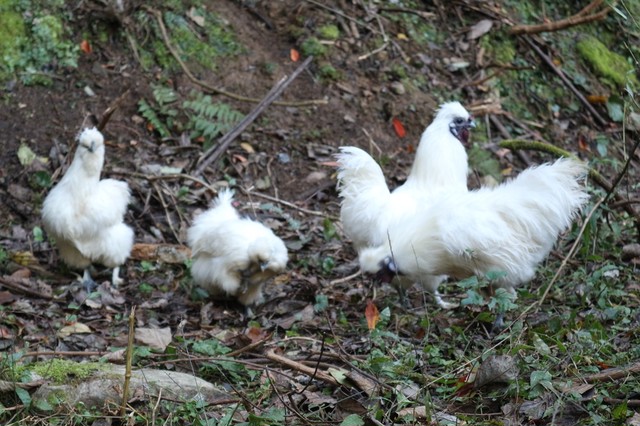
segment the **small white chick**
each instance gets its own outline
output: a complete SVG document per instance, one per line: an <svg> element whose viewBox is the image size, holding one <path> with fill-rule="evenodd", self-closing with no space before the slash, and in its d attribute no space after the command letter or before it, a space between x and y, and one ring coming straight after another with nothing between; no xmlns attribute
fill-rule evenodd
<svg viewBox="0 0 640 426"><path fill-rule="evenodd" d="M289 257L284 242L264 225L248 218L241 218L232 204L233 198L233 191L227 189L220 192L217 198L213 201L210 209L196 217L188 232L188 244L192 251L192 259L191 274L195 283L208 291L211 296L233 296L249 310L249 306L263 303L262 289L265 282L285 269Z"/></svg>
<svg viewBox="0 0 640 426"><path fill-rule="evenodd" d="M55 240L62 260L70 267L84 269L83 282L89 292L95 285L89 270L92 263L97 263L113 269L112 283L115 287L124 281L119 276L119 269L129 256L133 246L134 232L123 220L130 198L130 191L127 182L111 179L99 180L104 161L105 148L103 135L95 128L85 128L78 137L78 145L72 163L61 180L49 193L44 201L42 212L43 225L48 234Z"/></svg>

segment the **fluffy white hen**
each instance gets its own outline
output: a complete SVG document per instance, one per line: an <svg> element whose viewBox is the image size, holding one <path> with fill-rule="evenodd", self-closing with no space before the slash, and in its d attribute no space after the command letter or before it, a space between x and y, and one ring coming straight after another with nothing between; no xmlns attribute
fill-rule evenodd
<svg viewBox="0 0 640 426"><path fill-rule="evenodd" d="M195 283L204 288L213 296L231 296L237 298L239 302L247 307L261 303L263 299L262 289L265 281L283 271L288 260L288 254L284 242L264 225L248 218L241 218L232 204L234 193L230 190L223 190L214 201L210 209L196 217L193 224L188 231L188 244L192 251L192 259L191 274Z"/></svg>
<svg viewBox="0 0 640 426"><path fill-rule="evenodd" d="M77 147L72 163L60 181L49 193L44 202L42 212L43 225L48 234L55 240L62 260L73 268L84 269L83 283L89 290L95 285L89 271L91 264L97 263L113 269L112 282L115 287L124 281L119 277L119 269L129 256L133 245L134 232L123 220L130 198L130 191L127 182L111 179L99 180L104 161L105 149L103 135L95 128L86 128L79 134Z"/></svg>
<svg viewBox="0 0 640 426"><path fill-rule="evenodd" d="M376 273L382 281L388 281L398 273L416 280L423 276L444 274L459 279L475 275L483 276L490 272L505 273L496 284L514 293L513 288L533 278L537 265L548 255L560 233L569 227L573 219L587 200L588 195L580 181L586 172L586 164L574 159L560 159L553 163L527 169L514 179L493 188L483 188L476 191L439 196L426 208L409 218L393 222L389 228L389 239L380 246L363 250L359 258L362 271Z"/></svg>
<svg viewBox="0 0 640 426"><path fill-rule="evenodd" d="M388 227L392 220L402 220L413 216L420 210L426 208L439 193L467 193L468 160L464 145L468 143L469 129L475 126L474 120L458 101L441 105L432 123L426 129L422 135L411 171L405 183L391 192L387 186L382 170L375 160L360 148L350 146L341 148L341 152L338 156L338 190L342 198L340 218L346 234L351 238L356 249L359 253L366 248L381 245L387 240ZM432 293L440 306L448 308L453 306L442 300L438 292L438 286L446 277L438 274L421 276L419 281L425 289ZM402 296L402 289L411 286L415 281L399 278L394 283Z"/></svg>

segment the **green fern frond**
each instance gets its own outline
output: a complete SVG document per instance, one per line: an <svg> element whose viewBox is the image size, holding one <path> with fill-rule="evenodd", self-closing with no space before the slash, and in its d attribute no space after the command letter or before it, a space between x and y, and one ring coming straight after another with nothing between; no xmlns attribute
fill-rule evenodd
<svg viewBox="0 0 640 426"><path fill-rule="evenodd" d="M162 137L170 137L170 132L154 109L146 100L143 99L138 102L138 110L142 116L149 122L160 135Z"/></svg>

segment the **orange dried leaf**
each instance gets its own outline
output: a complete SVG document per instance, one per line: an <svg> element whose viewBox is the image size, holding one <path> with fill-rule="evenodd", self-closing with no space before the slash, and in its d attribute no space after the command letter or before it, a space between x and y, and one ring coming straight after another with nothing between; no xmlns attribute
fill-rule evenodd
<svg viewBox="0 0 640 426"><path fill-rule="evenodd" d="M406 136L406 131L401 121L396 117L392 118L392 123L395 131L398 136L398 137L402 138Z"/></svg>
<svg viewBox="0 0 640 426"><path fill-rule="evenodd" d="M380 318L379 312L375 304L370 300L369 300L366 307L365 312L365 316L367 321L368 329L371 330L375 329L376 325Z"/></svg>
<svg viewBox="0 0 640 426"><path fill-rule="evenodd" d="M92 52L92 48L90 44L87 40L82 40L82 41L80 44L80 49L86 54L88 54Z"/></svg>
<svg viewBox="0 0 640 426"><path fill-rule="evenodd" d="M608 97L604 95L588 95L587 98L588 102L592 104L604 104L608 101Z"/></svg>
<svg viewBox="0 0 640 426"><path fill-rule="evenodd" d="M298 51L297 50L292 48L290 51L290 57L291 61L296 62L300 59L300 55Z"/></svg>

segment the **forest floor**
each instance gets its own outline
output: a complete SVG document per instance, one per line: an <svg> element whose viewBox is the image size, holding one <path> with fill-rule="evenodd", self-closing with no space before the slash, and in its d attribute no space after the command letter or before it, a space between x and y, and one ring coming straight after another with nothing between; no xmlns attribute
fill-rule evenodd
<svg viewBox="0 0 640 426"><path fill-rule="evenodd" d="M0 391L0 419L7 424L318 424L640 424L640 296L638 239L640 162L636 64L620 79L580 55L585 41L599 40L630 64L640 56L638 1L627 1L583 24L551 32L514 34L514 24L553 24L569 16L589 17L610 7L595 0L586 11L580 2L497 2L246 1L168 2L161 10L131 2L121 12L100 2L83 2L63 15L78 53L77 67L52 60L45 69L19 74L4 83L0 108L0 344L0 380L21 385ZM572 228L563 236L532 282L521 287L501 333L490 332L495 315L486 301L469 301L467 288L450 281L440 290L460 307L444 311L417 285L409 291L407 305L402 305L395 290L358 273L356 254L340 225L334 154L342 144L362 147L380 161L391 189L405 180L421 135L440 103L458 99L477 119L470 149L470 189L512 177L527 167L554 159L551 154L534 150L512 151L498 145L505 139L548 142L588 161L609 183L587 181L592 199ZM133 200L125 219L135 230L136 248L120 273L126 282L116 290L109 285L107 271L99 275L102 285L89 296L80 286L77 273L63 265L42 227L40 214L44 197L70 164L80 129L103 119L107 153L103 176L128 181ZM250 319L236 302L211 300L190 281L185 230L222 187L234 187L241 212L267 224L288 244L288 270L265 286L266 300ZM224 397L185 400L151 393L129 397L124 420L117 403L110 408L38 402L34 392L43 382L25 373L30 366L54 359L123 363L129 332L129 317L135 305L136 336L133 366L186 372L212 383ZM310 54L313 62L206 169L198 170L204 155L284 77L293 73ZM495 370L506 367L508 379L495 379ZM31 17L52 12L34 9Z"/></svg>

